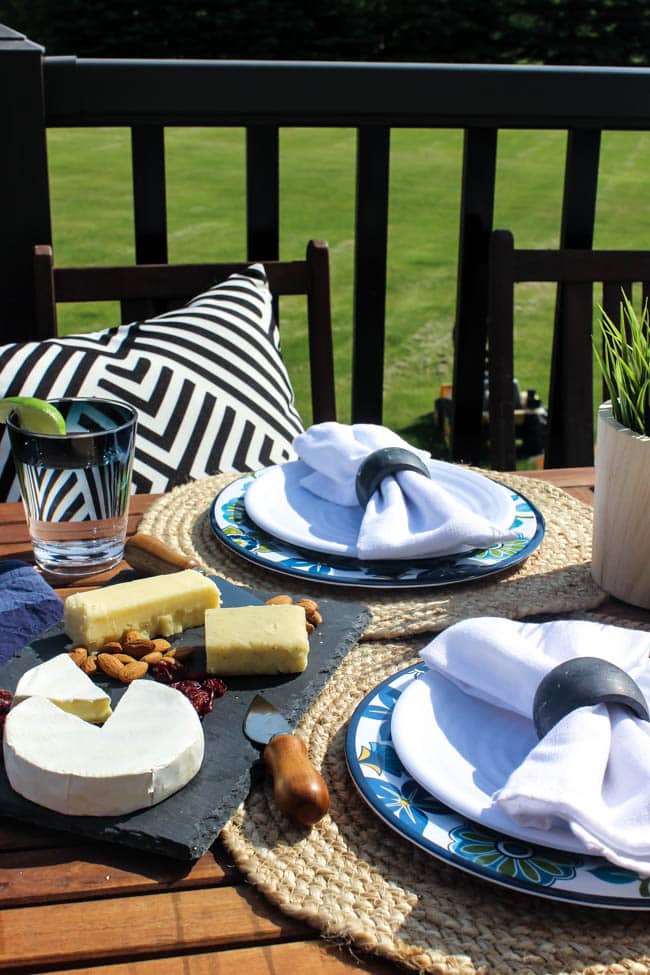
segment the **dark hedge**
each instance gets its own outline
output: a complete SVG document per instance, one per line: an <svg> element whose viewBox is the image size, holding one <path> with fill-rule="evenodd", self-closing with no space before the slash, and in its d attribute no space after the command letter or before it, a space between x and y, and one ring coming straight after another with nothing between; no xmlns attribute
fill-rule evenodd
<svg viewBox="0 0 650 975"><path fill-rule="evenodd" d="M326 4L292 2L287 0L188 0L184 3L167 0L113 0L0 0L0 21L44 45L49 54L73 54L77 56L289 59L571 64L596 65L647 65L650 36L650 3L646 0L413 0L327 0Z"/></svg>

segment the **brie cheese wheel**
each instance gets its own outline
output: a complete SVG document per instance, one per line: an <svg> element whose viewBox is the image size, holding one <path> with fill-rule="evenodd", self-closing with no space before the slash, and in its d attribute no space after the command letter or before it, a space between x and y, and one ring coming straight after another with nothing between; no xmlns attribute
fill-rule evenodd
<svg viewBox="0 0 650 975"><path fill-rule="evenodd" d="M119 640L124 630L133 629L149 636L169 636L191 627L203 625L205 609L220 606L220 592L214 581L191 568L180 572L130 581L71 595L66 599L64 609L64 625L66 633L75 644L91 649L101 648L105 642Z"/></svg>
<svg viewBox="0 0 650 975"><path fill-rule="evenodd" d="M149 680L138 680L131 683L110 717L101 728L62 710L46 698L35 696L27 698L11 709L5 721L3 747L6 774L13 789L28 800L65 815L94 816L122 815L160 802L186 785L199 772L204 752L204 734L199 718L188 699L177 690Z"/></svg>
<svg viewBox="0 0 650 975"><path fill-rule="evenodd" d="M219 676L240 675L269 675L281 673L301 673L307 668L309 648L304 608L295 604L269 604L207 610L205 614L205 631L206 663L208 672Z"/></svg>
<svg viewBox="0 0 650 975"><path fill-rule="evenodd" d="M112 713L110 696L93 682L74 662L67 653L62 653L29 670L19 679L14 696L14 706L27 697L38 696L48 699L60 708L86 721L102 724Z"/></svg>

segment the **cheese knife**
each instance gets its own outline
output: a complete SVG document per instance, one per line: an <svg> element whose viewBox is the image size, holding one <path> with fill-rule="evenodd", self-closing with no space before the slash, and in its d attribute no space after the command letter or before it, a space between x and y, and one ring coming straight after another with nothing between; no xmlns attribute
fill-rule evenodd
<svg viewBox="0 0 650 975"><path fill-rule="evenodd" d="M259 693L250 704L244 722L244 731L248 738L264 748L263 759L273 778L274 798L277 805L295 825L312 826L328 812L330 799L327 786L319 773L311 764L303 741L292 733L289 724L273 704Z"/></svg>
<svg viewBox="0 0 650 975"><path fill-rule="evenodd" d="M137 532L127 539L125 545L124 558L134 570L151 575L172 573L191 568L198 568L197 561L178 552L156 537L141 532Z"/></svg>

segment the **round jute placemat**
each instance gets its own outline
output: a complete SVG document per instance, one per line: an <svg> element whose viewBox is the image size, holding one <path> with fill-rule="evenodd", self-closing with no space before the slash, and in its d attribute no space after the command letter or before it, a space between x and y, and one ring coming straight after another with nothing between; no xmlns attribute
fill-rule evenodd
<svg viewBox="0 0 650 975"><path fill-rule="evenodd" d="M357 703L383 679L416 662L423 639L391 643L362 643L352 650L296 730L307 743L313 763L321 768L331 793L331 812L309 832L294 828L275 808L268 781L257 787L222 832L222 838L237 867L274 904L287 914L311 924L327 939L359 951L371 952L419 971L441 975L636 975L650 972L650 931L647 913L578 907L528 896L470 876L434 859L385 826L365 805L348 775L344 750L345 727Z"/></svg>
<svg viewBox="0 0 650 975"><path fill-rule="evenodd" d="M539 549L513 571L490 577L480 582L436 588L382 590L329 588L337 598L364 602L373 613L364 639L396 639L439 630L461 619L485 614L516 618L543 613L569 612L594 608L607 598L591 577L592 508L552 485L540 480L498 473L498 479L526 496L541 510L546 522L546 535ZM159 538L175 549L198 560L204 570L221 575L233 583L294 594L322 595L323 587L266 570L242 559L219 543L210 526L209 508L217 493L238 475L222 474L199 480L175 489L155 503L140 520L139 529Z"/></svg>

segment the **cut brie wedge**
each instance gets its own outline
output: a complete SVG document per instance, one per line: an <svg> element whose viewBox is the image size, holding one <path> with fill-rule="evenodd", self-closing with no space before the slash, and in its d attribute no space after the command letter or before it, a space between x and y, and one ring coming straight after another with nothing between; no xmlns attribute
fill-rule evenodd
<svg viewBox="0 0 650 975"><path fill-rule="evenodd" d="M92 816L122 815L160 802L186 785L199 772L204 752L204 735L198 716L187 698L175 689L146 679L132 682L103 728L96 727L61 709L44 697L32 696L12 708L5 721L3 748L6 774L13 789L28 800L65 815Z"/></svg>
<svg viewBox="0 0 650 975"><path fill-rule="evenodd" d="M14 696L14 705L29 697L36 696L47 698L60 708L86 721L101 724L112 714L110 696L95 684L73 661L67 653L62 653L26 672L18 682Z"/></svg>

